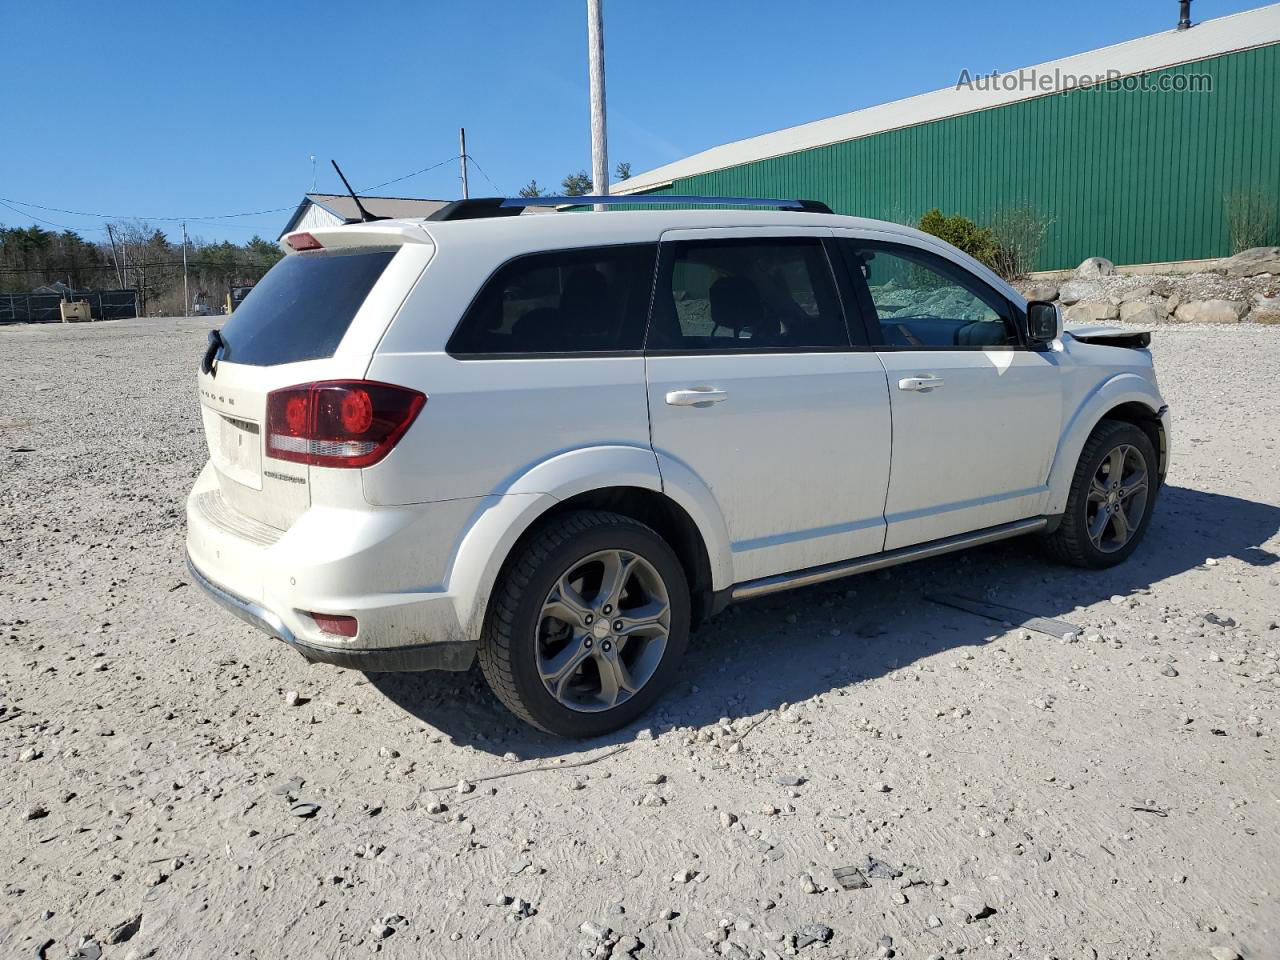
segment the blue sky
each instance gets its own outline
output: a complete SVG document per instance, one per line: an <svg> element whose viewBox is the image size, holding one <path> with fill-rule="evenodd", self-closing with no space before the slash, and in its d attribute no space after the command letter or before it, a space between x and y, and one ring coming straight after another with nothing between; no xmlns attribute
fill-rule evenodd
<svg viewBox="0 0 1280 960"><path fill-rule="evenodd" d="M531 178L553 186L568 172L589 167L584 0L289 2L282 0L97 4L51 0L0 0L0 34L7 38L0 82L0 197L66 209L147 218L176 236L177 227L156 218L188 216L192 235L241 241L257 231L273 240L287 213L200 222L201 216L293 206L311 186L314 153L317 190L341 189L327 161L334 156L360 189L457 156L457 127L467 126L473 195L512 194ZM641 171L724 142L948 86L961 72L1014 69L1171 28L1177 20L1177 0L1075 0L1071 4L1021 0L902 0L890 4L859 0L605 0L610 159ZM452 198L461 193L456 161L379 191L388 195ZM0 225L26 225L41 220L86 231L103 226L100 218L24 207L29 217L0 206ZM1258 0L1195 0L1197 21L1262 6Z"/></svg>

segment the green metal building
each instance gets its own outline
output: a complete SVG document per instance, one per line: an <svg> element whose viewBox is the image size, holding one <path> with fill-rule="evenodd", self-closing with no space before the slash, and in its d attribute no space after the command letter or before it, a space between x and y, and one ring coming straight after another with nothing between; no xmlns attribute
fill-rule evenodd
<svg viewBox="0 0 1280 960"><path fill-rule="evenodd" d="M912 223L933 207L989 224L1002 210L1029 205L1051 223L1036 266L1042 270L1072 268L1089 256L1104 256L1121 265L1205 260L1233 253L1228 209L1280 224L1280 3L999 76L961 77L955 87L717 147L616 184L613 192L809 198L825 201L839 213Z"/></svg>

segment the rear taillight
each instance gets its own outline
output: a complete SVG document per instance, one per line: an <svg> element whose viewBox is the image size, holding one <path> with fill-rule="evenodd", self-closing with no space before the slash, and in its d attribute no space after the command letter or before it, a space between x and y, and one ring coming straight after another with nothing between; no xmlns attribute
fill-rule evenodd
<svg viewBox="0 0 1280 960"><path fill-rule="evenodd" d="M370 466L385 457L407 430L428 400L421 392L382 383L353 380L316 382L275 390L268 395L266 421L266 455L273 458L319 466L356 468Z"/></svg>

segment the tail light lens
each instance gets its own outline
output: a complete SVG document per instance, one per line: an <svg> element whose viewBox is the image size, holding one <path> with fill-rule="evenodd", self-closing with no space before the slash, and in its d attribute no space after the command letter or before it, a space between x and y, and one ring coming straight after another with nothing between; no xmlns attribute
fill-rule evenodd
<svg viewBox="0 0 1280 960"><path fill-rule="evenodd" d="M319 466L358 468L370 466L384 458L408 429L428 399L420 392L384 383L353 381L324 381L290 387L271 392L267 397L266 434L266 455L272 458Z"/></svg>

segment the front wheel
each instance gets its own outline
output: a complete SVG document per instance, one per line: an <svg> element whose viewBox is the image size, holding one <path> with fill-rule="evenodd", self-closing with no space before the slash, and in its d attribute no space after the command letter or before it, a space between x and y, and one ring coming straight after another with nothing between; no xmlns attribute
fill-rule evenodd
<svg viewBox="0 0 1280 960"><path fill-rule="evenodd" d="M1129 423L1104 419L1094 430L1086 442L1075 472L1061 524L1046 540L1048 551L1057 559L1078 566L1098 569L1113 566L1125 560L1136 548L1146 530L1158 490L1159 481L1156 454L1150 440L1142 430Z"/></svg>
<svg viewBox="0 0 1280 960"><path fill-rule="evenodd" d="M690 595L683 570L671 547L652 529L628 517L600 511L580 511L555 518L535 534L507 566L495 589L479 647L479 664L491 688L505 705L523 719L551 733L573 738L592 737L619 729L648 709L673 679L689 639Z"/></svg>

